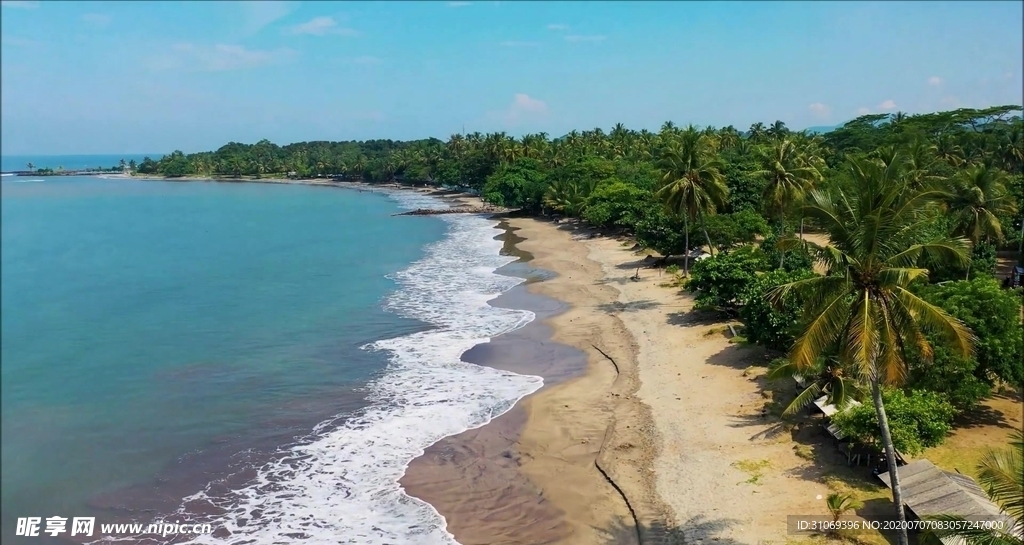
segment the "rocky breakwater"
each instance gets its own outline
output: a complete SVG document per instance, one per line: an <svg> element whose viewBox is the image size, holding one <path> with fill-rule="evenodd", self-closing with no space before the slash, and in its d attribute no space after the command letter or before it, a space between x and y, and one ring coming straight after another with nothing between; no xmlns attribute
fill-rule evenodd
<svg viewBox="0 0 1024 545"><path fill-rule="evenodd" d="M417 209L392 215L397 216L414 216L429 215L452 214L492 214L508 212L507 208L490 205L465 205L448 208L440 209Z"/></svg>

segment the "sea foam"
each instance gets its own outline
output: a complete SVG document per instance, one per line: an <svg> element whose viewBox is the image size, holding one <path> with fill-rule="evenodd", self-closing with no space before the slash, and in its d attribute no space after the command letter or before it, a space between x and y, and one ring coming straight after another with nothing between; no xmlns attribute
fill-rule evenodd
<svg viewBox="0 0 1024 545"><path fill-rule="evenodd" d="M492 307L486 303L523 280L496 274L495 269L516 259L498 254L502 243L493 239L495 222L478 216L438 215L448 226L446 238L426 247L426 256L392 277L399 287L383 303L389 311L433 325L431 330L373 343L363 348L388 353L390 362L383 374L367 386L369 405L357 413L319 424L310 440L285 448L275 460L262 466L247 487L214 496L203 492L185 499L185 505L197 500L210 501L227 512L210 521L214 529L223 527L232 533L228 537L196 536L190 543L310 544L421 545L457 544L440 515L431 505L405 494L398 483L411 461L437 440L483 425L512 407L518 400L542 387L542 377L522 375L462 362L459 357L471 347L531 322L533 312ZM445 207L439 200L409 192L394 192L390 195L405 209ZM412 228L423 218L399 218Z"/></svg>

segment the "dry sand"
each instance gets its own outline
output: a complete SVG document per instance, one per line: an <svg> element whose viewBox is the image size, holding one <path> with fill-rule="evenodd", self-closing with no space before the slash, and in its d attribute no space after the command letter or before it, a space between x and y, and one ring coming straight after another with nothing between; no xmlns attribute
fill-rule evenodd
<svg viewBox="0 0 1024 545"><path fill-rule="evenodd" d="M731 543L785 542L787 514L824 514L822 496L829 494L811 463L795 455L789 433L760 416L767 399L761 395L762 385L747 368L753 363L764 363L763 352L729 343L720 324L703 324L693 319L691 297L665 285L670 278L657 270L640 268L641 281L630 280L643 260L620 241L606 238L576 240L566 228L531 219L512 220L526 239L520 247L536 255L536 265L561 273L559 278L533 286L537 291L574 304L573 310L552 320L556 340L584 349L592 341L619 362L621 384L602 400L592 391L608 383L607 362L598 354L594 355L589 376L527 399L528 419L518 447L522 453L553 449L553 444L565 442L564 434L609 422L614 432L606 441L599 461L623 491L645 527L653 526L652 539L670 532L670 542L698 543L704 540ZM539 483L557 470L523 465L524 474ZM576 460L566 459L570 466L586 466L592 451ZM565 493L565 502L580 501L583 493L576 487L577 497ZM565 505L552 489L548 494L556 506ZM629 396L639 384L638 396Z"/></svg>
<svg viewBox="0 0 1024 545"><path fill-rule="evenodd" d="M796 455L788 431L778 436L779 424L759 416L766 402L761 370L752 374L748 366L766 361L763 352L727 342L723 324L705 324L693 320L691 297L665 285L670 278L657 270L641 268L641 281L629 280L643 260L619 240L581 236L574 226L526 218L510 218L508 222L524 240L517 247L534 255L530 265L557 272L558 277L530 285L528 290L569 303L571 308L545 321L553 328L553 340L585 351L589 362L585 375L544 389L522 401L517 408L483 428L449 439L413 467L403 481L410 493L431 503L448 520L448 528L462 544L559 544L706 543L755 544L787 541L786 514L825 514L820 470Z"/></svg>

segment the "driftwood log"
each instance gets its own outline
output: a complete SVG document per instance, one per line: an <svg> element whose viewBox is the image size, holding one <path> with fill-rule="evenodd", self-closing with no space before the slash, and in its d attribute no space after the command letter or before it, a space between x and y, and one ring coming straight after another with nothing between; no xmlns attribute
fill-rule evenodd
<svg viewBox="0 0 1024 545"><path fill-rule="evenodd" d="M505 208L493 206L460 206L456 207L441 209L420 209L394 214L392 216L427 215L455 214L464 213L474 214L485 213L499 213L508 211Z"/></svg>

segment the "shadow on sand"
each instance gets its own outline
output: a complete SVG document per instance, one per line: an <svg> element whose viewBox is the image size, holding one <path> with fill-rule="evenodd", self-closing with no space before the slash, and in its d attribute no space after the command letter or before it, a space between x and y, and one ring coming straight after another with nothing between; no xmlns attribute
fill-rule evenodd
<svg viewBox="0 0 1024 545"><path fill-rule="evenodd" d="M713 543L717 545L742 545L739 541L721 536L730 527L740 524L739 520L725 518L715 519L708 519L701 517L694 517L681 524L672 526L657 522L640 528L639 534L642 538L642 542L638 542L638 532L632 521L622 520L616 521L609 527L603 530L605 537L600 545L678 545L696 543Z"/></svg>

